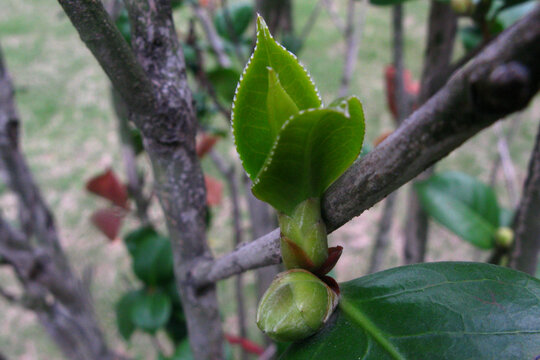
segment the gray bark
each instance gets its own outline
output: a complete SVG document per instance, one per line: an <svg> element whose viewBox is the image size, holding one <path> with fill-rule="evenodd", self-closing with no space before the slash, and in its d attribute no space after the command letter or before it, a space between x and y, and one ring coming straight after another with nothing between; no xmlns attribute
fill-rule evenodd
<svg viewBox="0 0 540 360"><path fill-rule="evenodd" d="M89 292L72 270L62 249L56 228L53 215L44 201L31 173L24 156L20 149L20 122L14 99L14 89L3 60L2 53L0 48L0 158L7 176L9 185L18 198L22 217L20 230L11 225L0 215L0 257L12 267L21 285L22 290L23 306L34 312L42 325L67 358L78 360L113 359L115 355L109 350L96 320Z"/></svg>
<svg viewBox="0 0 540 360"><path fill-rule="evenodd" d="M510 267L535 275L538 264L538 256L540 252L540 127L539 129L529 163L529 168L522 195L514 220L513 227L515 238L513 247L510 258Z"/></svg>
<svg viewBox="0 0 540 360"><path fill-rule="evenodd" d="M174 253L176 282L179 290L187 320L190 343L195 359L223 359L223 340L215 284L196 289L191 281L190 272L193 266L204 259L212 259L207 245L205 232L206 194L203 177L195 151L196 118L193 110L191 93L187 84L184 59L176 35L169 1L163 0L134 0L125 2L131 21L133 52L126 44L99 2L90 0L58 0L85 43L94 55L127 105L130 112L130 118L140 130L153 167L157 194L165 215Z"/></svg>
<svg viewBox="0 0 540 360"><path fill-rule="evenodd" d="M540 85L540 64L537 60L540 56L540 5L524 18L500 35L466 66L453 75L440 91L406 119L401 126L369 154L351 166L325 193L322 203L322 212L329 232L333 231L371 207L389 194L415 177L430 166L447 155L477 133L510 114L525 108L536 93ZM193 279L199 286L222 279L243 271L279 262L279 228L214 261L201 262L193 271Z"/></svg>
<svg viewBox="0 0 540 360"><path fill-rule="evenodd" d="M457 17L449 5L438 1L432 0L429 19L426 53L422 76L420 93L418 103L423 104L443 86L450 75L449 71L457 28ZM408 211L406 217L404 256L404 262L408 264L422 262L425 257L429 226L428 217L422 208L416 193L411 187L407 204ZM425 179L433 173L434 168L429 168L418 177L417 181Z"/></svg>
<svg viewBox="0 0 540 360"><path fill-rule="evenodd" d="M397 109L397 114L396 125L398 126L403 120L410 113L409 100L405 91L403 78L404 68L403 41L404 43L403 14L403 4L394 5L392 15L393 21L393 62L395 70L395 101ZM382 269L384 258L390 239L392 225L395 211L394 212L397 196L397 191L388 195L385 200L382 215L378 225L378 229L373 250L371 256L368 273L376 272Z"/></svg>

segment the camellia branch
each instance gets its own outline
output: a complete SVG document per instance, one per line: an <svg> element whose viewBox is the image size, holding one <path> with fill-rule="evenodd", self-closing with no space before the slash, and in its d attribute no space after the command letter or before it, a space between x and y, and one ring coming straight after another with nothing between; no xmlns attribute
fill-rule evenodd
<svg viewBox="0 0 540 360"><path fill-rule="evenodd" d="M510 114L526 107L539 88L540 72L540 8L539 5L524 18L501 34L467 65L455 74L439 92L413 114L393 133L373 151L349 168L325 193L322 204L323 215L329 231L333 231L375 204L433 164L447 155L481 130ZM193 269L192 280L200 286L253 268L279 263L279 228L270 233L216 260L201 262Z"/></svg>
<svg viewBox="0 0 540 360"><path fill-rule="evenodd" d="M526 272L534 276L538 263L538 256L540 252L540 223L539 219L540 209L540 128L539 128L535 143L529 163L529 168L522 195L514 220L513 228L515 236L514 244L511 255L510 264L512 268Z"/></svg>
<svg viewBox="0 0 540 360"><path fill-rule="evenodd" d="M81 37L98 61L125 102L129 110L130 118L142 133L146 150L150 158L154 172L156 191L165 215L173 249L176 284L179 289L187 321L190 344L195 359L223 359L223 338L215 288L213 284L197 289L192 285L189 276L192 267L201 259L212 259L206 240L206 194L203 175L195 151L196 118L193 107L191 93L188 87L184 60L173 22L170 0L130 0L124 2L129 14L132 33L132 51L119 33L100 2L95 0L58 0Z"/></svg>

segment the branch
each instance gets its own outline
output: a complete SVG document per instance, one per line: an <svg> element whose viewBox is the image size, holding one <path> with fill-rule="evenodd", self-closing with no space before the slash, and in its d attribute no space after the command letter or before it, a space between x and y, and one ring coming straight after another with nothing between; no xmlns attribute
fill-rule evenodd
<svg viewBox="0 0 540 360"><path fill-rule="evenodd" d="M359 5L356 4L358 0L349 0L347 11L347 23L345 31L346 40L345 57L344 67L338 96L343 97L347 95L349 91L351 78L352 78L356 64L360 43L361 35L363 30L365 14L367 9L367 0L363 0Z"/></svg>
<svg viewBox="0 0 540 360"><path fill-rule="evenodd" d="M354 164L326 191L322 205L323 215L329 231L333 231L371 207L392 192L409 181L437 161L441 159L483 129L509 114L524 109L538 90L540 74L540 21L540 5L528 15L504 32L488 46L467 66L454 75L440 91L405 121L402 126L364 158ZM219 280L246 270L279 262L279 228L270 233L216 260L198 264L192 273L193 281L200 285Z"/></svg>
<svg viewBox="0 0 540 360"><path fill-rule="evenodd" d="M216 55L217 60L220 67L229 68L231 65L231 61L225 51L224 45L221 39L217 33L215 28L205 9L201 8L198 1L191 1L192 8L195 15L202 26L206 35L209 44Z"/></svg>
<svg viewBox="0 0 540 360"><path fill-rule="evenodd" d="M423 68L421 86L418 103L423 104L441 88L452 74L449 70L457 31L457 18L455 13L449 5L436 0L431 0L429 22L428 26L426 51ZM429 228L429 221L428 216L421 205L417 193L410 187L407 202L408 209L405 222L405 229L404 262L408 264L421 262L424 260L427 244ZM418 176L417 181L427 178L433 173L435 167L431 167Z"/></svg>
<svg viewBox="0 0 540 360"><path fill-rule="evenodd" d="M137 61L133 52L112 21L103 6L101 1L95 0L58 0L78 32L82 40L92 53L110 79L116 89L132 111L142 114L151 114L155 108L155 100L152 84Z"/></svg>
<svg viewBox="0 0 540 360"><path fill-rule="evenodd" d="M513 228L515 236L515 240L511 255L510 264L512 268L526 272L534 276L538 262L538 255L540 252L540 223L539 219L540 209L540 128L539 128L529 164L529 168L521 199L514 221Z"/></svg>

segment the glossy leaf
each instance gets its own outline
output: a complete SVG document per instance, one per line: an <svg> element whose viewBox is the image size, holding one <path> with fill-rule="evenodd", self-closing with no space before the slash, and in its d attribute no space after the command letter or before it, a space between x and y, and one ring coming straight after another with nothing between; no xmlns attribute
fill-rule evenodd
<svg viewBox="0 0 540 360"><path fill-rule="evenodd" d="M120 334L124 339L128 341L135 330L136 326L132 319L131 313L134 305L138 297L142 297L142 292L138 290L139 291L131 291L123 295L121 299L116 303L116 316L117 326Z"/></svg>
<svg viewBox="0 0 540 360"><path fill-rule="evenodd" d="M141 292L140 295L135 298L131 309L131 319L136 326L141 329L152 334L165 325L169 319L171 312L171 299L165 294L158 292L151 293Z"/></svg>
<svg viewBox="0 0 540 360"><path fill-rule="evenodd" d="M476 263L447 263L418 264L392 269L340 284L342 297L338 309L323 330L311 337L292 345L281 358L287 360L315 360L338 359L342 360L421 359L461 360L466 359L535 359L540 352L540 281L524 273L492 265Z"/></svg>
<svg viewBox="0 0 540 360"><path fill-rule="evenodd" d="M133 257L133 268L135 275L147 285L155 285L167 283L174 277L173 270L173 260L171 244L168 238L160 236L146 238L139 244Z"/></svg>
<svg viewBox="0 0 540 360"><path fill-rule="evenodd" d="M286 50L273 39L264 21L259 16L258 20L257 43L254 52L244 71L236 90L232 116L233 130L237 150L243 163L244 168L253 181L261 169L273 145L274 141L269 120L267 101L268 100L269 68L273 69L279 80L281 86L299 110L320 107L321 101L316 89L307 72L298 62L295 56Z"/></svg>
<svg viewBox="0 0 540 360"><path fill-rule="evenodd" d="M153 238L159 236L153 227L149 226L143 226L129 233L123 238L129 253L133 256L135 255L139 246L148 238Z"/></svg>
<svg viewBox="0 0 540 360"><path fill-rule="evenodd" d="M419 195L421 203L426 212L437 221L463 239L480 248L489 249L494 246L493 236L499 225L499 208L496 196L493 189L470 176L466 174L457 172L448 172L435 175L430 178L414 185Z"/></svg>
<svg viewBox="0 0 540 360"><path fill-rule="evenodd" d="M214 24L217 31L220 36L227 40L234 41L241 37L241 35L245 32L253 17L253 5L248 2L238 2L230 5L226 8L219 9L214 17Z"/></svg>
<svg viewBox="0 0 540 360"><path fill-rule="evenodd" d="M324 108L306 110L291 118L282 128L278 138L271 151L272 155L268 157L266 163L254 182L252 189L255 196L271 205L279 211L290 215L297 204L306 199L321 196L325 189L343 173L358 156L361 150L364 134L364 120L362 106L358 98L352 97L341 103L341 107L322 109Z"/></svg>
<svg viewBox="0 0 540 360"><path fill-rule="evenodd" d="M234 97L236 86L240 77L240 73L236 69L222 68L217 68L212 70L207 73L208 80L210 81L214 88L218 96L229 104L232 102Z"/></svg>

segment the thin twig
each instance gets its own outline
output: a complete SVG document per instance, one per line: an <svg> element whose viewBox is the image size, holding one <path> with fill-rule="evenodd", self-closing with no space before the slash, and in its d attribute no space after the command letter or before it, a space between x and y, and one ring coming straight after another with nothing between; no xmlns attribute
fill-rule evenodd
<svg viewBox="0 0 540 360"><path fill-rule="evenodd" d="M345 38L346 34L346 26L335 7L335 3L331 0L322 0L323 5L324 5L326 10L329 15L331 20L336 27L339 31Z"/></svg>
<svg viewBox="0 0 540 360"><path fill-rule="evenodd" d="M235 173L235 168L233 164L227 166L225 162L217 152L212 149L209 154L216 167L226 180L228 185L232 204L233 216L234 244L235 248L242 242L243 234L241 223L240 203L237 180ZM237 311L239 330L239 334L241 338L247 338L246 320L245 309L245 304L243 288L242 274L237 274L235 281L235 288ZM241 352L243 360L247 359L248 355L242 348Z"/></svg>
<svg viewBox="0 0 540 360"><path fill-rule="evenodd" d="M363 30L365 14L367 9L367 0L363 0L359 5L356 4L358 0L349 0L347 14L347 23L345 32L346 38L345 60L339 93L339 97L344 97L349 93L350 82L353 75L357 59L361 36Z"/></svg>
<svg viewBox="0 0 540 360"><path fill-rule="evenodd" d="M215 28L205 9L204 9L199 5L199 1L190 1L191 6L194 13L197 18L201 24L203 28L206 35L208 41L216 56L218 63L221 67L228 68L231 66L231 61L225 51L224 45Z"/></svg>

